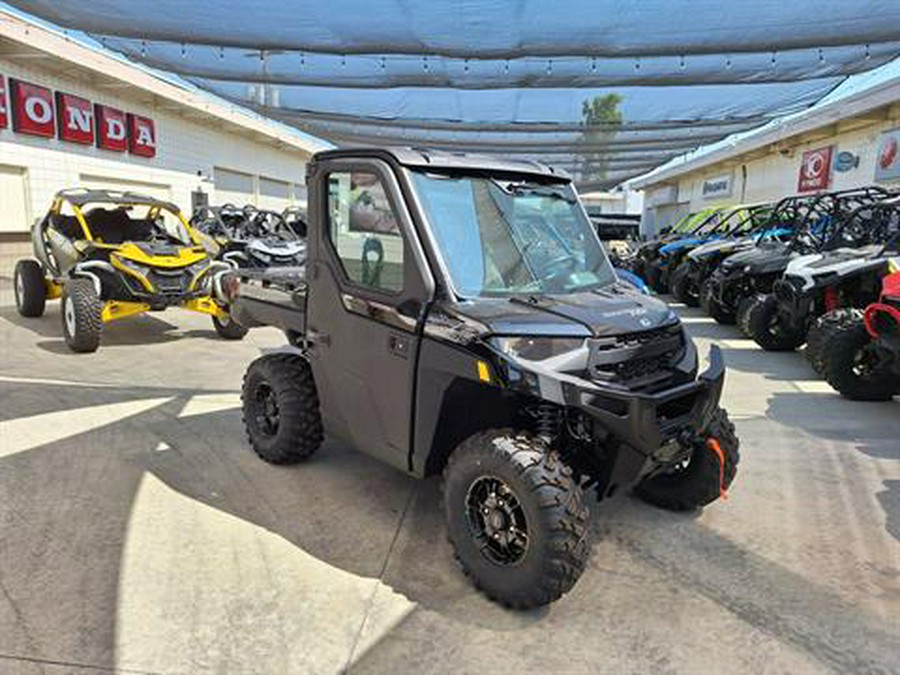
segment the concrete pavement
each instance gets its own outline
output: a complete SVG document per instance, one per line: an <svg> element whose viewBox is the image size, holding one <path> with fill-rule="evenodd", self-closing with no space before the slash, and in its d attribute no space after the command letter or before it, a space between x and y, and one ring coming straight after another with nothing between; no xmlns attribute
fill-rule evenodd
<svg viewBox="0 0 900 675"><path fill-rule="evenodd" d="M14 312L8 281L0 281L0 673L312 673L357 672L757 673L900 672L900 401L873 404L844 401L819 381L799 354L769 354L694 310L681 310L703 353L712 341L722 345L730 369L724 398L741 436L743 460L729 499L698 514L673 516L626 497L593 507L595 544L589 567L572 593L550 607L527 613L508 612L485 600L470 587L451 559L435 481L418 482L331 441L311 462L295 467L269 467L254 456L243 439L237 395L244 366L263 349L281 345L279 332L255 329L241 344L218 341L204 317L174 311L110 326L96 355L71 355L61 340L58 310L52 303L42 319L23 319Z"/></svg>

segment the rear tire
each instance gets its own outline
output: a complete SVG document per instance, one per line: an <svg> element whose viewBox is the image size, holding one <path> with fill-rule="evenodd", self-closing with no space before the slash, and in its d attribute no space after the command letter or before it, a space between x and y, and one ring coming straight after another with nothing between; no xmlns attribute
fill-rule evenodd
<svg viewBox="0 0 900 675"><path fill-rule="evenodd" d="M324 436L316 387L310 365L304 358L295 354L275 353L263 356L252 362L245 373L242 389L242 419L251 445L258 456L266 462L274 464L293 464L312 456L322 443Z"/></svg>
<svg viewBox="0 0 900 675"><path fill-rule="evenodd" d="M824 359L825 348L835 332L840 329L847 323L862 318L862 312L855 309L838 309L827 313L819 317L812 325L807 335L805 355L811 366L819 375L823 375Z"/></svg>
<svg viewBox="0 0 900 675"><path fill-rule="evenodd" d="M725 410L719 407L702 435L704 442L698 442L686 464L666 473L658 474L640 483L634 490L635 495L649 504L672 511L685 511L704 507L720 497L723 489L727 489L734 480L740 459L738 438ZM724 453L724 468L720 463L719 456L705 445L706 438L715 438Z"/></svg>
<svg viewBox="0 0 900 675"><path fill-rule="evenodd" d="M61 312L63 332L66 343L73 352L88 353L96 351L99 347L102 331L102 302L96 291L93 280L85 278L70 278L65 281L61 299Z"/></svg>
<svg viewBox="0 0 900 675"><path fill-rule="evenodd" d="M224 321L213 315L212 321L217 334L222 338L228 340L240 340L244 338L249 330L229 316Z"/></svg>
<svg viewBox="0 0 900 675"><path fill-rule="evenodd" d="M589 553L589 513L571 470L554 450L548 449L543 441L529 434L506 429L480 432L461 443L450 456L444 471L444 502L450 539L464 572L486 596L508 607L525 609L550 603L570 590L583 572Z"/></svg>
<svg viewBox="0 0 900 675"><path fill-rule="evenodd" d="M47 293L45 277L43 270L37 261L28 259L18 261L15 267L14 276L14 287L16 304L19 314L25 317L41 317L45 310Z"/></svg>
<svg viewBox="0 0 900 675"><path fill-rule="evenodd" d="M748 326L750 335L759 346L768 351L792 351L804 343L805 337L801 332L791 330L783 325L778 316L778 302L774 295L769 294L757 296L748 310Z"/></svg>
<svg viewBox="0 0 900 675"><path fill-rule="evenodd" d="M866 330L862 317L862 313L853 309L853 315L847 317L831 331L829 340L822 348L822 369L826 381L844 397L855 400L868 401L885 401L900 393L900 384L892 373L881 370L867 371L865 359L868 351L874 347L873 340Z"/></svg>

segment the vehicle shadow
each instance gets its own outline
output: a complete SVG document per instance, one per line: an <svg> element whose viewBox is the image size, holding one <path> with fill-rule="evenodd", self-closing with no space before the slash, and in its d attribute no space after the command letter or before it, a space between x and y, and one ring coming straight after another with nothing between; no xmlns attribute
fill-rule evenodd
<svg viewBox="0 0 900 675"><path fill-rule="evenodd" d="M318 560L355 575L378 579L419 606L448 618L462 636L474 628L523 633L536 641L551 626L567 630L563 617L586 619L573 639L591 641L596 621L618 625L622 598L611 602L609 580L632 573L633 558L659 572L673 587L698 593L770 636L790 644L837 671L890 670L896 637L865 612L823 587L727 539L694 514L677 515L655 510L626 497L592 507L597 544L587 572L556 614L546 608L529 612L509 612L477 594L456 566L446 537L437 479L420 482L333 441L326 442L318 455L296 467L276 467L263 463L248 449L237 409L185 416L180 415L191 395L183 390L91 389L15 383L4 394L21 401L18 416L33 414L27 407L49 397L60 409L80 407L87 396L99 395L106 404L143 395L168 399L150 410L103 427L0 458L0 521L4 522L4 561L0 575L6 600L0 600L0 645L5 653L56 656L115 669L122 559L142 477L152 475L177 494L274 534ZM376 645L357 662L361 667L374 662L382 645ZM649 595L630 599L632 605L651 606L657 601ZM405 622L392 630L407 630Z"/></svg>

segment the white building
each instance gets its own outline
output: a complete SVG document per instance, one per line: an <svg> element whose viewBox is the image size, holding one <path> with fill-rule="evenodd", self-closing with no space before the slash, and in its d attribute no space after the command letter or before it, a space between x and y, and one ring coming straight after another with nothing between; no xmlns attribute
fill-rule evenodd
<svg viewBox="0 0 900 675"><path fill-rule="evenodd" d="M305 166L312 153L332 146L326 142L196 90L105 51L0 10L0 208L0 276L10 276L12 260L31 251L26 234L32 222L46 211L54 193L65 187L108 187L142 192L174 201L189 215L193 192L204 191L210 204L230 202L240 205L247 203L278 210L293 204L305 205ZM135 120L134 141L143 133L144 147L135 146L121 151L100 148L111 123L114 138ZM134 116L122 118L123 124L102 119L104 110Z"/></svg>
<svg viewBox="0 0 900 675"><path fill-rule="evenodd" d="M631 188L644 190L643 232L650 235L685 214L709 207L743 203L773 202L787 195L845 189L874 184L889 188L900 187L900 64L893 62L874 71L852 77L819 103L804 111L775 120L762 127L736 135L673 160L665 165L629 182Z"/></svg>

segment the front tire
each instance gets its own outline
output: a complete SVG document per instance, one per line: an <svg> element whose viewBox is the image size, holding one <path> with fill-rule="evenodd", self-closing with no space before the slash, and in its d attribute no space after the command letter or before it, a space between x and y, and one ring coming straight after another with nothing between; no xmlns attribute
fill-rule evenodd
<svg viewBox="0 0 900 675"><path fill-rule="evenodd" d="M741 296L738 302L735 321L741 333L747 337L751 337L751 332L749 320L750 316L750 311L755 301L757 296L752 295L750 296Z"/></svg>
<svg viewBox="0 0 900 675"><path fill-rule="evenodd" d="M237 322L229 316L222 320L213 315L212 321L217 334L222 338L228 340L240 340L244 338L249 330Z"/></svg>
<svg viewBox="0 0 900 675"><path fill-rule="evenodd" d="M589 513L571 470L554 450L547 448L544 441L530 434L506 429L480 432L461 443L451 455L444 471L444 500L449 536L464 572L486 596L508 607L526 609L555 601L572 588L584 570L589 553Z"/></svg>
<svg viewBox="0 0 900 675"><path fill-rule="evenodd" d="M102 302L91 279L83 278L69 278L64 284L61 300L62 325L65 342L73 352L88 353L96 351L99 347L102 331Z"/></svg>
<svg viewBox="0 0 900 675"><path fill-rule="evenodd" d="M668 292L668 286L663 280L661 267L658 261L654 261L647 266L646 282L654 292L661 294Z"/></svg>
<svg viewBox="0 0 900 675"><path fill-rule="evenodd" d="M670 286L673 296L680 302L690 307L697 307L699 304L699 298L690 292L691 282L689 275L690 271L690 266L685 262L678 266L673 272L670 278Z"/></svg>
<svg viewBox="0 0 900 675"><path fill-rule="evenodd" d="M827 345L832 338L835 332L840 330L848 323L852 323L857 319L861 319L863 313L855 309L838 309L827 313L819 317L810 328L807 335L805 355L811 366L819 376L823 374L825 352Z"/></svg>
<svg viewBox="0 0 900 675"><path fill-rule="evenodd" d="M251 445L258 456L266 462L274 464L292 464L307 459L317 451L324 437L317 392L311 368L307 360L296 354L276 353L262 356L251 363L244 377L241 396L243 422Z"/></svg>
<svg viewBox="0 0 900 675"><path fill-rule="evenodd" d="M875 343L866 330L861 311L851 309L852 313L845 317L841 324L831 331L829 340L822 348L822 371L827 382L844 397L855 400L868 401L885 401L900 393L900 384L892 373L884 369L879 369Z"/></svg>
<svg viewBox="0 0 900 675"><path fill-rule="evenodd" d="M757 296L748 310L747 320L750 336L759 346L768 351L793 351L805 341L805 337L801 332L792 330L783 324L778 314L778 302L774 295L769 294Z"/></svg>
<svg viewBox="0 0 900 675"><path fill-rule="evenodd" d="M707 305L707 309L709 316L713 318L718 324L729 325L734 324L736 319L734 311L724 305L716 298L710 294Z"/></svg>
<svg viewBox="0 0 900 675"><path fill-rule="evenodd" d="M634 491L641 500L658 507L674 511L685 511L704 507L719 498L734 480L740 459L738 438L725 410L718 408L708 426L702 432L703 439L697 442L685 464L680 464L669 471L652 476L639 484ZM708 438L715 438L723 453L724 465L716 453L707 446L706 442Z"/></svg>
<svg viewBox="0 0 900 675"><path fill-rule="evenodd" d="M26 259L17 262L14 273L14 289L17 309L20 315L32 318L42 316L45 309L47 292L44 273L40 265L37 261Z"/></svg>

